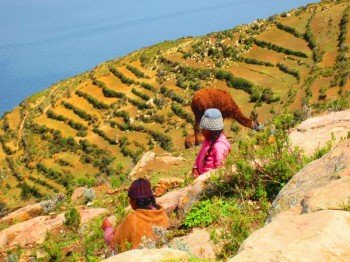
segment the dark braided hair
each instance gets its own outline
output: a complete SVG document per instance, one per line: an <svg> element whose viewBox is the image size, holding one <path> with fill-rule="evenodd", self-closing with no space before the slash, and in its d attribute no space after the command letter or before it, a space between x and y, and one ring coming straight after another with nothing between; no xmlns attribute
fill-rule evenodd
<svg viewBox="0 0 350 262"><path fill-rule="evenodd" d="M204 158L204 167L207 163L208 157L212 150L213 150L214 144L215 144L217 140L220 136L223 131L223 129L219 130L209 130L211 135L209 140L211 141L211 144Z"/></svg>
<svg viewBox="0 0 350 262"><path fill-rule="evenodd" d="M153 209L150 207L153 207L159 210L160 208L161 207L157 204L156 203L154 195L153 197L145 198L136 199L136 204L137 208L142 209Z"/></svg>

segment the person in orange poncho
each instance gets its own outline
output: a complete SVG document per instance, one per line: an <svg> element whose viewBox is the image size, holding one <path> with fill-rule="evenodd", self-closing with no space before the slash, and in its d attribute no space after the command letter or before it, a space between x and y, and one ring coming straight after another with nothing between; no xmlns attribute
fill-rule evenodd
<svg viewBox="0 0 350 262"><path fill-rule="evenodd" d="M117 252L121 252L130 249L136 249L142 241L142 237L144 236L148 239L156 239L153 230L153 226L159 226L167 229L169 226L169 220L163 208L156 203L153 192L152 191L150 181L140 178L132 183L128 191L128 194L131 206L134 211L125 218L117 228L113 229L108 219L105 219L102 225L102 229L104 230L104 239L111 249Z"/></svg>

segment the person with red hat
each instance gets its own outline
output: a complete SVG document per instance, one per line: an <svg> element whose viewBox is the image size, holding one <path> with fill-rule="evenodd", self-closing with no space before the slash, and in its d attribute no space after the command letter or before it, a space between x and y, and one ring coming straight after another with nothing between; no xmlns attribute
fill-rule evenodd
<svg viewBox="0 0 350 262"><path fill-rule="evenodd" d="M141 178L134 181L129 188L128 193L130 204L134 212L130 213L121 223L119 226L114 229L111 225L107 218L105 219L102 225L102 229L104 230L104 238L106 242L113 251L122 252L128 249L137 249L143 238L155 240L155 236L153 230L153 226L159 226L167 229L169 226L169 221L164 209L160 205L156 204L155 198L151 188L151 184L148 180Z"/></svg>

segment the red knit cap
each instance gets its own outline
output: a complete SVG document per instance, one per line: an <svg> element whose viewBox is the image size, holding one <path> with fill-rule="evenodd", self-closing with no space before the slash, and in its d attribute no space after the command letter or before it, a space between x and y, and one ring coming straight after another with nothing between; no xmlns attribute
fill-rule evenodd
<svg viewBox="0 0 350 262"><path fill-rule="evenodd" d="M140 179L134 181L129 188L128 194L129 198L133 199L137 199L148 198L154 196L153 192L152 191L150 182L147 180L142 178L138 178Z"/></svg>

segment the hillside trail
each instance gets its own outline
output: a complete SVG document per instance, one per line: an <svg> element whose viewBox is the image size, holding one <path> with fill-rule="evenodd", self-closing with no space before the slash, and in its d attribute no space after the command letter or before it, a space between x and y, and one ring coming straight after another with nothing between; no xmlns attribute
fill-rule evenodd
<svg viewBox="0 0 350 262"><path fill-rule="evenodd" d="M22 119L21 117L20 123L18 127L18 138L16 142L16 150L18 150L20 141L22 140L24 130L24 126L30 111L26 110L24 115ZM31 107L31 109L34 109L40 106L45 100L45 96L42 96L41 98L36 101L35 102ZM58 86L55 86L51 88L49 93L48 96L49 96L53 93L58 89ZM43 109L43 113L41 114L46 114L46 111L51 107L49 106L48 106Z"/></svg>

